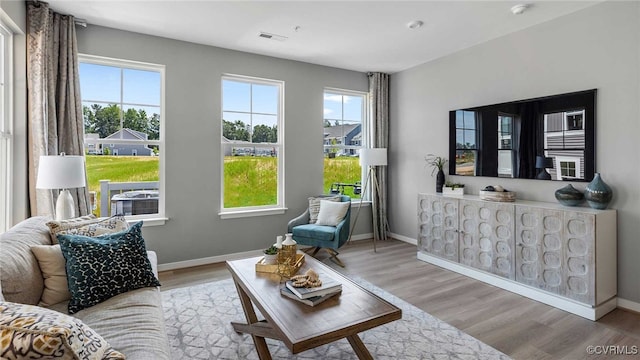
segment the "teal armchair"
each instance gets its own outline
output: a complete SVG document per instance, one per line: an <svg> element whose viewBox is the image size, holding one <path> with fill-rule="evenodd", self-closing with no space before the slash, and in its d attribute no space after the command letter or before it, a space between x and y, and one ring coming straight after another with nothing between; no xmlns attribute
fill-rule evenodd
<svg viewBox="0 0 640 360"><path fill-rule="evenodd" d="M346 243L349 237L351 205L350 205L343 220L336 226L327 226L323 225L309 224L310 218L309 208L299 216L288 222L288 232L293 234L293 239L300 245L315 247L312 256L314 256L322 249L328 252L334 262L343 267L345 266L338 258L338 249ZM341 195L341 202L350 202L350 196Z"/></svg>

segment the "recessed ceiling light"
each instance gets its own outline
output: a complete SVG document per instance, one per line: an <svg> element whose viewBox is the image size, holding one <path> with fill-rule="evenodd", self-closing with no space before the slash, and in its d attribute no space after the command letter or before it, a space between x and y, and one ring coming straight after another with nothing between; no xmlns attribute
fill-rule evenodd
<svg viewBox="0 0 640 360"><path fill-rule="evenodd" d="M529 6L528 4L519 4L517 5L516 5L511 8L511 12L515 15L517 15L521 14L530 7Z"/></svg>
<svg viewBox="0 0 640 360"><path fill-rule="evenodd" d="M423 26L424 24L424 22L419 20L415 20L407 24L407 27L410 29L417 29Z"/></svg>

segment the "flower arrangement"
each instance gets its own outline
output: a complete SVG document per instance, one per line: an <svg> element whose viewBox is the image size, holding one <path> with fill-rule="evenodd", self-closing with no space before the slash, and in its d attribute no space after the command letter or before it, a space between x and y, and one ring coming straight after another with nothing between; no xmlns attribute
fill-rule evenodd
<svg viewBox="0 0 640 360"><path fill-rule="evenodd" d="M426 163L432 168L431 176L433 176L436 171L436 170L441 171L442 171L445 165L448 161L446 158L440 156L436 156L432 154L428 154L425 158Z"/></svg>

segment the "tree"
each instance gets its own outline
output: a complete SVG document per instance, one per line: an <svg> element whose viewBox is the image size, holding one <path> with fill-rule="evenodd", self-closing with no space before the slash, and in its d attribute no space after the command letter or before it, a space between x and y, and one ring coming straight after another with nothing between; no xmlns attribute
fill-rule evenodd
<svg viewBox="0 0 640 360"><path fill-rule="evenodd" d="M83 109L85 128L85 133L98 133L101 139L117 131L120 127L120 110L118 106L114 104L104 107L98 104L92 104L90 107L84 106Z"/></svg>
<svg viewBox="0 0 640 360"><path fill-rule="evenodd" d="M227 121L223 119L223 136L228 139L231 140L249 141L249 132L246 127L245 123L240 120L237 120L234 122Z"/></svg>
<svg viewBox="0 0 640 360"><path fill-rule="evenodd" d="M121 119L122 121L122 127L148 134L148 140L159 140L160 114L154 113L150 118L144 109L139 109L129 108L123 113L118 105L114 104L104 107L98 104L93 104L89 106L83 106L83 112L85 133L98 133L100 138L104 138L116 132L121 129Z"/></svg>
<svg viewBox="0 0 640 360"><path fill-rule="evenodd" d="M130 108L124 113L123 128L127 128L133 130L149 134L149 122L147 118L146 111L142 109L138 110Z"/></svg>
<svg viewBox="0 0 640 360"><path fill-rule="evenodd" d="M256 125L253 130L252 143L273 143L277 142L277 126L270 127L266 125Z"/></svg>

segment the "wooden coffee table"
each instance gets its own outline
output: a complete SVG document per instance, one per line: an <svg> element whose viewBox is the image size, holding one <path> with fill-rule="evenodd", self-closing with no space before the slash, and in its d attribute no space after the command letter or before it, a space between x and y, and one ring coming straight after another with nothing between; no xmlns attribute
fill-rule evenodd
<svg viewBox="0 0 640 360"><path fill-rule="evenodd" d="M281 279L277 274L257 273L254 268L260 257L231 261L227 261L227 266L231 273L247 320L247 324L231 322L237 332L251 334L260 359L272 359L265 338L270 338L283 341L293 354L297 353L344 338L348 339L359 359L374 359L359 337L358 333L401 318L401 310L395 306L363 288L310 256L305 256L305 263L298 273L304 273L309 267L321 271L342 283L342 294L334 297L316 306L312 307L280 295ZM265 320L259 322L252 304L258 308Z"/></svg>

